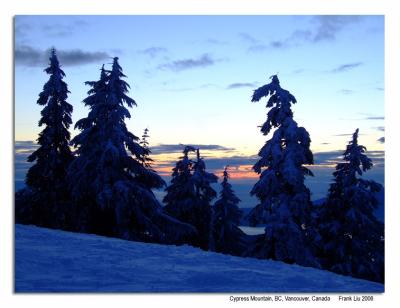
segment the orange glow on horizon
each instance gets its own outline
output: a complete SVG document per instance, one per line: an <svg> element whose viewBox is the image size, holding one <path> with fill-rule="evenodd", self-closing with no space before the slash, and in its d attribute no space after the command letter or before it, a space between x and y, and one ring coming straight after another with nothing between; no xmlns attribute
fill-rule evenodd
<svg viewBox="0 0 400 308"><path fill-rule="evenodd" d="M229 167L229 175L231 179L236 180L243 180L254 179L254 180L258 179L260 175L258 174L252 169L253 165L248 164L244 165L237 165ZM172 170L175 166L175 162L171 161L161 161L158 166L156 162L153 163L153 167L156 172L161 176L171 176ZM306 167L310 169L321 168L325 168L334 169L336 166L336 164L316 164L314 165L307 165ZM209 169L208 171L213 173L221 179L224 168L219 168L217 169ZM166 165L171 164L168 166Z"/></svg>

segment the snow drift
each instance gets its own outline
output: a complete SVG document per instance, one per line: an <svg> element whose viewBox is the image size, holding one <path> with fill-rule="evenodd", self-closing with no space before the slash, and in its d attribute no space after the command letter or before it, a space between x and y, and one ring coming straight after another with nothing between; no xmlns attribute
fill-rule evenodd
<svg viewBox="0 0 400 308"><path fill-rule="evenodd" d="M339 275L330 272L272 261L237 257L204 251L188 246L172 246L128 241L112 238L40 228L35 226L15 225L15 292L22 292L383 292L385 287L381 284Z"/></svg>

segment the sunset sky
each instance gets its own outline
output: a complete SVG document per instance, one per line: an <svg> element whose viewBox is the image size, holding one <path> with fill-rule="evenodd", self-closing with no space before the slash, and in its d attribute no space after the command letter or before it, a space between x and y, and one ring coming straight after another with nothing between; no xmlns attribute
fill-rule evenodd
<svg viewBox="0 0 400 308"><path fill-rule="evenodd" d="M383 184L384 147L384 16L16 16L15 21L15 105L16 181L23 181L26 155L35 145L23 141L34 141L41 130L37 125L42 107L36 104L37 97L48 77L43 71L47 64L48 48L55 47L66 75L65 79L71 92L67 101L74 106L73 123L87 115L88 110L82 103L88 89L83 82L98 79L102 63L110 67L111 57L117 56L131 87L130 95L139 105L131 110L132 117L127 123L128 129L139 137L145 127L149 128L155 168L164 176L168 176L182 148L181 144L192 144L200 146L208 168L219 175L224 165L231 165L232 181L237 189L239 197L246 203L251 203L247 193L258 177L251 169L258 151L269 137L261 134L258 127L266 120L265 101L251 103L250 98L254 89L269 82L270 75L278 74L282 87L290 91L299 101L293 108L295 120L310 133L316 164L311 167L316 176L308 181L314 199L321 198L326 192L336 162L356 128L360 129L359 142L367 147L376 167L366 175ZM72 135L79 133L71 128Z"/></svg>

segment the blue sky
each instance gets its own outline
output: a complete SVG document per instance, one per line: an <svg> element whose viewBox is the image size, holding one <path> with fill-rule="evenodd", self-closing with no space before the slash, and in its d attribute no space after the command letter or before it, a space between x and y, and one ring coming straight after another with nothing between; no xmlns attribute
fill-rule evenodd
<svg viewBox="0 0 400 308"><path fill-rule="evenodd" d="M20 141L35 140L41 128L37 127L41 108L35 101L48 77L43 71L47 63L46 50L56 47L71 92L68 100L74 107L73 122L87 115L88 110L81 103L88 89L83 81L98 79L101 64L108 66L113 56L118 56L132 90L130 94L139 104L131 111L132 119L127 122L128 128L139 137L146 126L150 129L151 143L155 148L154 158L161 173L168 175L172 163L179 155L175 146L181 144L202 144L211 169L218 173L228 163L234 166L234 185L244 185L244 191L256 180L250 169L255 156L268 137L262 135L257 126L264 122L266 115L265 102L251 103L250 96L255 88L269 82L269 75L278 74L282 87L293 93L299 102L293 107L295 120L309 131L312 141L311 148L316 156L317 165L313 167L317 176L309 182L315 198L324 196L334 164L356 128L361 129L359 141L371 151L376 165L370 176L383 184L384 88L384 16L16 16L15 21L15 140Z"/></svg>

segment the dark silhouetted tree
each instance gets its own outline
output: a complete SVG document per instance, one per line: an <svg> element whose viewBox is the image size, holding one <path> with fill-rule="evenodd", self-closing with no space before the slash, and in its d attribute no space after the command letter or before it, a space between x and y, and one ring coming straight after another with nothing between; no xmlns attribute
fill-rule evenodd
<svg viewBox="0 0 400 308"><path fill-rule="evenodd" d="M373 166L372 162L365 153L366 148L358 143L358 128L348 145L344 154L343 162L337 164L336 170L333 174L334 180L329 189L328 197L325 204L319 208L318 226L321 235L324 254L323 264L325 268L338 273L376 281L383 282L384 276L384 227L373 214L379 203L375 194L382 189L381 185L371 180L365 180L359 177Z"/></svg>
<svg viewBox="0 0 400 308"><path fill-rule="evenodd" d="M167 193L163 200L166 204L165 209L168 213L181 221L188 223L194 226L198 233L198 239L191 245L198 246L207 251L210 238L211 200L216 197L216 193L209 184L217 182L217 177L213 174L206 171L206 167L204 161L200 156L199 150L190 146L186 146L180 159L173 170L171 183L166 189ZM197 152L197 160L194 161L189 158L189 152Z"/></svg>
<svg viewBox="0 0 400 308"><path fill-rule="evenodd" d="M142 163L142 165L148 168L151 168L151 163L152 165L153 160L154 159L150 158L151 151L149 148L149 144L148 140L149 136L148 134L149 132L148 128L145 128L141 139L139 143L143 148L145 150L141 158L140 159Z"/></svg>
<svg viewBox="0 0 400 308"><path fill-rule="evenodd" d="M238 207L240 200L235 194L230 183L228 182L229 176L228 171L228 167L225 167L223 174L223 179L221 186L220 196L213 206L212 225L212 249L213 251L236 255L241 255L246 247L246 236L243 231L241 231L239 227L242 212Z"/></svg>
<svg viewBox="0 0 400 308"><path fill-rule="evenodd" d="M260 129L263 134L267 135L274 129L272 136L261 149L259 153L260 159L252 168L261 176L250 193L256 196L260 202L249 214L249 221L253 225L262 223L266 225L264 234L253 248L251 254L257 257L271 259L308 266L319 266L308 244L308 230L310 223L310 213L311 207L310 192L304 183L305 176L311 176L312 172L303 165L313 164L313 156L310 150L310 137L305 128L299 126L293 118L293 113L290 105L296 103L295 97L288 91L281 88L278 77L274 75L271 82L255 90L251 102L256 102L265 97L270 96L266 106L270 109L267 114L267 119Z"/></svg>
<svg viewBox="0 0 400 308"><path fill-rule="evenodd" d="M80 226L82 230L96 233L121 237L126 239L167 243L178 242L187 236L193 235L194 229L173 219L164 213L152 190L162 188L165 184L159 175L142 163L142 158L148 154L148 150L139 144L139 138L127 130L125 119L130 117L130 113L125 106L130 107L136 106L136 102L127 95L129 86L122 78L126 77L118 63L118 58L114 58L111 71L101 70L100 81L85 83L92 87L83 103L91 109L88 116L76 122L76 127L82 131L72 140L72 144L77 148L76 152L78 156L70 166L69 175L72 192L77 203L80 214Z"/></svg>
<svg viewBox="0 0 400 308"><path fill-rule="evenodd" d="M39 126L46 126L40 133L37 141L40 146L28 158L28 162L33 163L26 175L26 180L27 188L17 194L16 199L16 219L24 221L27 217L30 223L51 227L64 227L66 223L66 203L68 200L68 192L65 180L67 168L73 159L73 156L69 147L70 134L68 128L72 122L71 117L73 107L66 101L69 93L67 85L63 80L65 73L61 68L54 48L51 51L49 67L44 70L50 76L38 98L37 103L44 107L41 113L41 118L39 122Z"/></svg>

